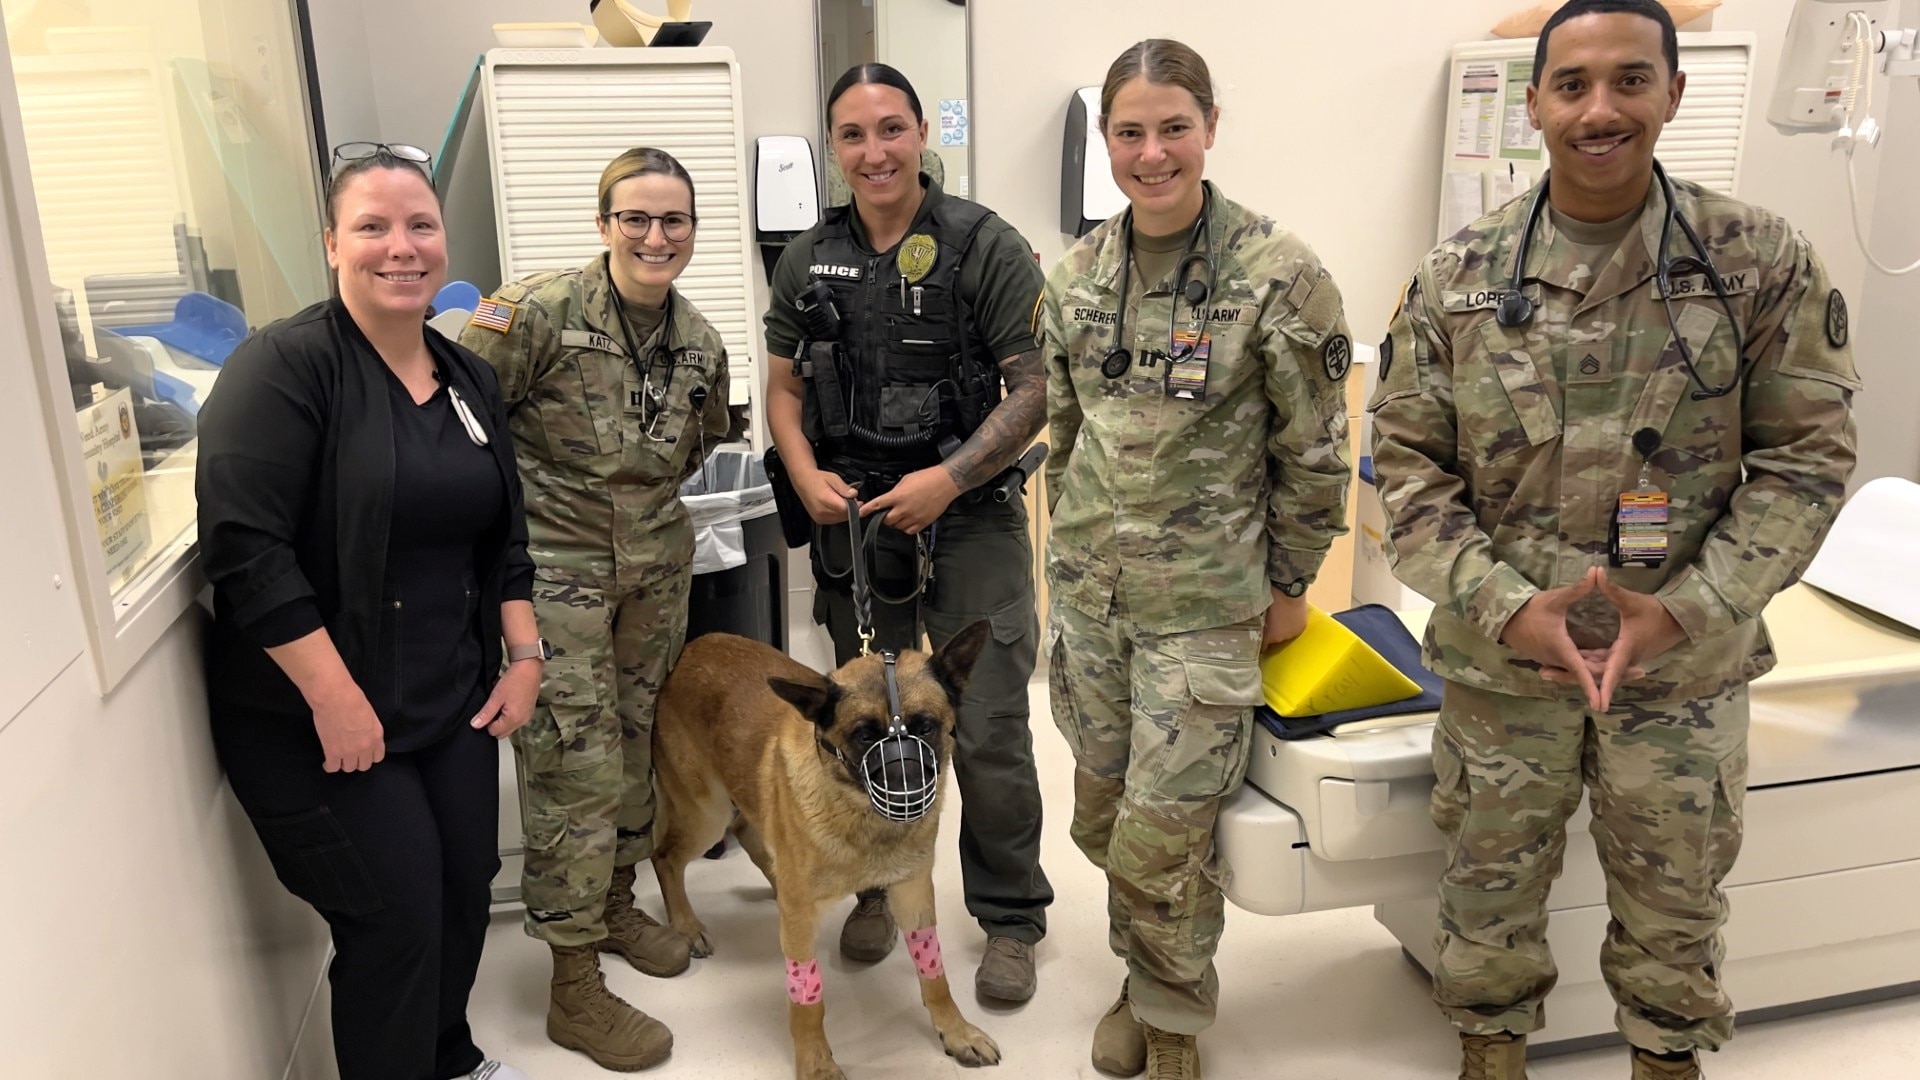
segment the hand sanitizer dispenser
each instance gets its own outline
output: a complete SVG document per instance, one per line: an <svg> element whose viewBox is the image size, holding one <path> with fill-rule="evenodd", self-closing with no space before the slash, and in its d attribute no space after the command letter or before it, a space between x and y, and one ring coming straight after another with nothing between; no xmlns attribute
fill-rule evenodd
<svg viewBox="0 0 1920 1080"><path fill-rule="evenodd" d="M1063 140L1062 166L1061 231L1076 237L1084 236L1100 223L1126 209L1126 199L1113 180L1103 137L1098 125L1100 112L1099 86L1080 87L1070 98Z"/></svg>

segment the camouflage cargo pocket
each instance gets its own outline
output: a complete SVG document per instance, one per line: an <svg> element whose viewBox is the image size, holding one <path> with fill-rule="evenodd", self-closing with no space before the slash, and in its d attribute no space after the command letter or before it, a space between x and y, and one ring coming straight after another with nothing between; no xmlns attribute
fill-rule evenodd
<svg viewBox="0 0 1920 1080"><path fill-rule="evenodd" d="M1045 633L1044 647L1048 660L1048 673L1050 710L1056 726L1068 744L1077 762L1081 759L1083 750L1079 718L1079 711L1075 708L1071 683L1068 672L1069 661L1060 620L1051 617Z"/></svg>
<svg viewBox="0 0 1920 1080"><path fill-rule="evenodd" d="M1256 659L1230 660L1215 656L1195 655L1191 648L1181 657L1188 699L1167 739L1159 786L1162 795L1179 800L1205 800L1216 798L1237 786L1244 774L1250 745L1252 711L1262 700L1261 677Z"/></svg>
<svg viewBox="0 0 1920 1080"><path fill-rule="evenodd" d="M1714 881L1719 881L1730 871L1742 846L1744 830L1743 808L1748 782L1748 750L1745 741L1719 762L1714 808L1707 835L1707 849L1705 853L1705 868Z"/></svg>
<svg viewBox="0 0 1920 1080"><path fill-rule="evenodd" d="M592 664L587 659L556 657L549 661L533 717L512 736L529 772L543 774L566 772L594 764L608 755L606 740L597 733L603 711L594 681Z"/></svg>

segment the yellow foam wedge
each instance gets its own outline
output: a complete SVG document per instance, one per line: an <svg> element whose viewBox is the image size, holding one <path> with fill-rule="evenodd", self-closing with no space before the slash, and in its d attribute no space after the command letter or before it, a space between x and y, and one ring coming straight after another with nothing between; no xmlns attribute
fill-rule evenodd
<svg viewBox="0 0 1920 1080"><path fill-rule="evenodd" d="M1353 632L1322 610L1309 605L1307 626L1300 636L1263 654L1261 661L1263 691L1266 704L1282 717L1303 717L1386 704L1418 695L1422 689Z"/></svg>

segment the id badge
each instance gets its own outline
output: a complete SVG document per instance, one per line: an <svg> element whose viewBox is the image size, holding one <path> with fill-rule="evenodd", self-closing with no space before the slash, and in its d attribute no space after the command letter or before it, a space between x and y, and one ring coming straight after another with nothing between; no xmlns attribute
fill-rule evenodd
<svg viewBox="0 0 1920 1080"><path fill-rule="evenodd" d="M1667 493L1648 487L1619 495L1614 516L1611 543L1611 563L1617 567L1636 567L1657 568L1665 562L1668 550L1669 501Z"/></svg>
<svg viewBox="0 0 1920 1080"><path fill-rule="evenodd" d="M1166 376L1166 396L1184 400L1202 400L1205 395L1210 347L1210 335L1197 335L1193 330L1181 330L1174 333L1175 351L1187 353L1181 360L1170 361Z"/></svg>

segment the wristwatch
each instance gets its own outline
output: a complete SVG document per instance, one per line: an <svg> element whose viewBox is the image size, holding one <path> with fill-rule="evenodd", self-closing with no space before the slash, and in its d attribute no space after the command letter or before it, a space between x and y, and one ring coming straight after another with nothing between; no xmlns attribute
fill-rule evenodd
<svg viewBox="0 0 1920 1080"><path fill-rule="evenodd" d="M509 663L532 659L538 659L544 662L552 658L553 650L548 640L541 636L534 643L507 647L507 659Z"/></svg>
<svg viewBox="0 0 1920 1080"><path fill-rule="evenodd" d="M1271 583L1275 589L1290 598L1300 598L1307 590L1308 584L1305 578L1297 578L1287 583Z"/></svg>

